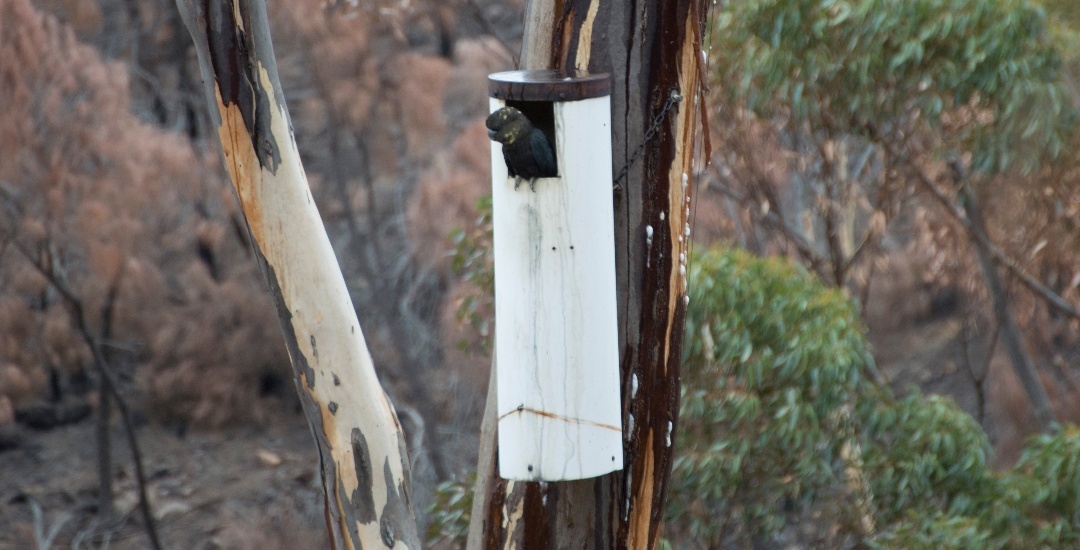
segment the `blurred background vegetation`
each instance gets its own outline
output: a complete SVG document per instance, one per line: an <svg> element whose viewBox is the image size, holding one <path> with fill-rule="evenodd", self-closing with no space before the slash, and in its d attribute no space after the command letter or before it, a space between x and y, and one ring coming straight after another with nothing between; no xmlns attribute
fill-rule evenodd
<svg viewBox="0 0 1080 550"><path fill-rule="evenodd" d="M1080 526L1078 447L1080 335L1073 304L1080 304L1080 161L1077 130L1080 11L1068 0L721 0L712 6L704 55L710 74L708 141L693 179L694 233L682 408L665 537L673 548L984 548L1075 547ZM193 52L171 0L0 0L0 289L0 472L0 545L42 542L33 527L54 518L62 544L87 536L124 528L94 524L92 444L92 428L80 420L100 408L101 398L89 347L56 283L73 291L136 413L166 541L180 546L287 547L322 529L316 469L272 307L255 263L203 104ZM489 149L485 128L487 73L513 68L522 32L522 0L336 3L268 1L275 48L301 154L380 374L408 433L417 510L433 546L455 548L467 523L479 423L488 376L491 312ZM1041 426L1008 348L990 278L999 277L1007 311L1057 424ZM117 461L118 511L127 520L131 467ZM980 262L980 250L996 258L991 271Z"/></svg>

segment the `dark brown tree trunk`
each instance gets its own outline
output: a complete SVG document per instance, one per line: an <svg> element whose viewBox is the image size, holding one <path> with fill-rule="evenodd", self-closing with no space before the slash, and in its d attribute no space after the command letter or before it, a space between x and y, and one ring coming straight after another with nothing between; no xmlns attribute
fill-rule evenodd
<svg viewBox="0 0 1080 550"><path fill-rule="evenodd" d="M671 465L680 391L680 373L686 285L685 266L689 240L690 187L687 176L693 172L695 125L702 84L701 46L707 2L703 0L547 0L528 3L522 69L584 69L592 73L609 73L612 78L613 174L626 174L614 192L625 470L593 479L554 483L509 482L498 477L492 406L485 416L478 483L468 548L604 549L609 548L653 548L658 540ZM488 394L489 404L494 398L494 382Z"/></svg>

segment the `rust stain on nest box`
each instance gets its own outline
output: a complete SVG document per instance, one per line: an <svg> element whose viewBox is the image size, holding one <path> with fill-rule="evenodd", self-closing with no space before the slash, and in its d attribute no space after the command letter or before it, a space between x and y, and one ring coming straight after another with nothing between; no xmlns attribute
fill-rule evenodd
<svg viewBox="0 0 1080 550"><path fill-rule="evenodd" d="M489 75L490 109L494 114L513 106L547 137L558 169L556 176L534 178L526 189L512 174L502 141L496 140L492 148L493 253L495 258L497 405L500 475L507 479L555 481L596 477L622 468L623 454L612 194L610 80L607 74L566 73L555 71L513 71Z"/></svg>

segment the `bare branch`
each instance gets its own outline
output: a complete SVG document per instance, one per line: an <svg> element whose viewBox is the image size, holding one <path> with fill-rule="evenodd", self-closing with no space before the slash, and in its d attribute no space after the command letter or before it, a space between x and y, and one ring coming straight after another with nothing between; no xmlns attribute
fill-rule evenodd
<svg viewBox="0 0 1080 550"><path fill-rule="evenodd" d="M939 190L923 169L917 169L915 175L922 186L949 214L952 218L963 226L970 238L986 248L993 260L1017 278L1034 293L1042 298L1054 309L1067 316L1080 320L1080 312L1067 301L1021 267L1018 262L1008 256L992 243L987 236L975 230L970 219L959 211L952 201Z"/></svg>
<svg viewBox="0 0 1080 550"><path fill-rule="evenodd" d="M90 327L85 314L83 303L67 283L63 275L60 259L53 252L44 257L39 254L37 258L21 243L15 241L15 247L41 275L45 277L62 298L86 344L90 347L103 388L114 400L120 413L131 452L139 494L139 505L146 532L152 547L156 550L163 549L156 528L155 520L150 507L142 456L135 432L129 407L119 391L117 379L106 359L98 339Z"/></svg>
<svg viewBox="0 0 1080 550"><path fill-rule="evenodd" d="M829 261L816 251L813 245L799 233L788 225L776 211L771 208L757 208L756 215L760 216L762 220L780 232L782 236L794 246L803 259L810 263L812 268L820 274L824 274L823 265ZM747 205L754 200L738 193L725 184L710 180L705 183L705 189L715 189L740 204Z"/></svg>

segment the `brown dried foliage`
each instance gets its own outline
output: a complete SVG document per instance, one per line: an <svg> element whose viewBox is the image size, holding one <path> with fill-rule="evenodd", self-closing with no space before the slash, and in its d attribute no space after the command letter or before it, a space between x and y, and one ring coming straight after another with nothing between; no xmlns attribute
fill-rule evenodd
<svg viewBox="0 0 1080 550"><path fill-rule="evenodd" d="M459 229L467 230L475 226L476 205L480 198L490 193L490 153L486 128L482 119L477 119L457 137L452 150L439 154L431 167L422 177L414 200L410 202L407 214L407 223L414 256L428 267L435 269L444 276L450 276L450 265L453 251L448 238L452 230Z"/></svg>
<svg viewBox="0 0 1080 550"><path fill-rule="evenodd" d="M47 371L78 372L89 366L89 353L62 302L31 263L51 264L77 294L97 335L110 331L106 349L138 366L136 378L159 417L212 426L259 416L257 377L266 372L283 373L287 362L264 286L233 225L235 200L219 176L216 155L201 154L184 138L141 122L132 114L127 70L119 63L103 61L94 48L78 43L71 28L36 10L27 0L0 2L0 99L7 107L0 112L0 181L5 221L0 222L0 366L0 393L19 403L42 395ZM116 287L111 326L105 327L103 317L111 287Z"/></svg>
<svg viewBox="0 0 1080 550"><path fill-rule="evenodd" d="M142 0L121 4L19 0L3 5L0 74L30 91L0 91L11 107L0 114L0 178L20 211L9 226L0 214L1 243L9 237L40 259L42 251L55 251L98 333L110 290L117 280L109 349L158 419L210 427L264 417L258 395L260 378L287 373L275 319L261 276L251 260L232 191L222 178L212 129L203 128L202 98L189 41L169 2ZM434 407L446 397L437 381L422 399L424 381L454 378L443 366L468 362L480 376L488 365L457 354L458 333L441 329L462 292L446 295L455 282L447 267L450 229L474 226L476 200L488 192L489 144L478 117L487 112L487 73L510 68L513 59L499 41L489 37L464 38L492 30L478 13L514 21L500 39L516 39L521 6L514 1L472 6L457 2L379 0L367 3L304 1L268 4L280 74L306 170L357 307L376 362L392 396L418 407L430 426L447 421ZM0 365L12 365L19 379L0 378L0 393L21 404L44 395L50 372L78 373L90 362L88 352L55 294L15 248L7 248L0 263ZM7 50L21 44L21 57ZM16 151L21 164L7 162Z"/></svg>

